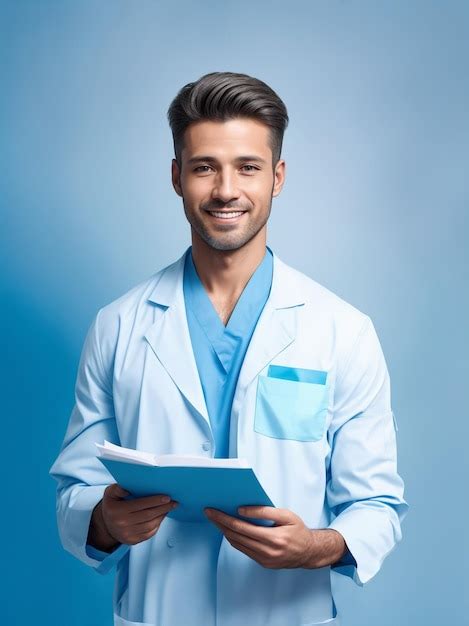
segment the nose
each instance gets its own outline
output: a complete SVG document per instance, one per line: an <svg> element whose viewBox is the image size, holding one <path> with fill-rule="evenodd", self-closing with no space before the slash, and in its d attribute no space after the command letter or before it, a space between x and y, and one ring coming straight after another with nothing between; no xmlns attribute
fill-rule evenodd
<svg viewBox="0 0 469 626"><path fill-rule="evenodd" d="M225 171L224 172L220 171L214 179L214 186L212 192L212 197L226 203L234 199L239 198L240 192L235 174Z"/></svg>

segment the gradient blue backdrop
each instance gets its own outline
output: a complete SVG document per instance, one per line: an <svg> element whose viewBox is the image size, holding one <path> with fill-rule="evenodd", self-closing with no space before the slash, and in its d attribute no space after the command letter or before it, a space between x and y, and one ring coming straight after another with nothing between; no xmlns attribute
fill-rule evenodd
<svg viewBox="0 0 469 626"><path fill-rule="evenodd" d="M23 1L0 2L0 153L2 372L2 622L18 625L111 626L112 576L101 577L61 550L55 524L54 483L47 474L60 446L72 406L76 369L85 334L96 310L180 255L191 240L180 201L169 182L173 141L164 115L179 87L209 71L243 71L267 81L286 102L291 120L283 145L288 178L281 196L274 201L268 242L283 260L305 272L371 316L379 334L391 374L394 408L398 422L399 465L411 510L403 526L404 540L385 562L380 574L362 589L343 577L334 576L334 588L344 626L461 625L469 607L464 603L467 496L468 267L469 129L469 2L400 1L220 2L95 1Z"/></svg>

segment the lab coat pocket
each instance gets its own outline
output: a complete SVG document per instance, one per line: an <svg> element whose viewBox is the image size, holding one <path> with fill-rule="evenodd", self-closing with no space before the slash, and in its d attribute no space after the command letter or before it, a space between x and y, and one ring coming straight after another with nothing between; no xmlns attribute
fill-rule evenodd
<svg viewBox="0 0 469 626"><path fill-rule="evenodd" d="M307 442L321 440L323 436L326 422L328 403L328 386L323 382L304 382L288 378L259 375L258 381L254 422L254 430L259 433L273 438L294 440Z"/></svg>

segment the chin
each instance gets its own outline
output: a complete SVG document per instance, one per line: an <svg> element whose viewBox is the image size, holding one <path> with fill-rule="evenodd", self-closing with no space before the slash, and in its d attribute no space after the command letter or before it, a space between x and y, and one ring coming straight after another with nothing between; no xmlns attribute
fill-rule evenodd
<svg viewBox="0 0 469 626"><path fill-rule="evenodd" d="M236 250L244 246L248 242L234 242L218 241L211 239L209 240L205 240L205 243L212 248L221 251L231 251Z"/></svg>
<svg viewBox="0 0 469 626"><path fill-rule="evenodd" d="M222 233L218 233L218 236L209 231L204 225L197 223L191 223L192 228L196 231L199 237L203 240L206 245L215 250L222 251L234 251L242 248L248 244L252 239L256 237L264 225L264 223L253 231L248 229L248 232L226 233L224 237Z"/></svg>

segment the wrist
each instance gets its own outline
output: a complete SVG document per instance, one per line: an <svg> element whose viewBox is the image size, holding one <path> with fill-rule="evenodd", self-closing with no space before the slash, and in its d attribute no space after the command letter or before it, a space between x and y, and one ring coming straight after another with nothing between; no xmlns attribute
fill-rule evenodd
<svg viewBox="0 0 469 626"><path fill-rule="evenodd" d="M120 544L109 532L105 523L102 511L102 499L94 508L91 517L87 541L87 543L100 550L106 552L111 552Z"/></svg>
<svg viewBox="0 0 469 626"><path fill-rule="evenodd" d="M334 529L310 529L311 543L307 563L304 567L311 568L319 568L329 566L339 561L347 551L347 546L343 537L339 532Z"/></svg>

